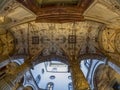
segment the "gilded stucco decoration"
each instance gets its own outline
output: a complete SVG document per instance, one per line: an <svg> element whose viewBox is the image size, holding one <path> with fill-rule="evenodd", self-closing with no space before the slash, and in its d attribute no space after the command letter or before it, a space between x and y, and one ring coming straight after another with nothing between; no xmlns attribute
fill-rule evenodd
<svg viewBox="0 0 120 90"><path fill-rule="evenodd" d="M79 63L80 63L79 59L90 58L97 58L102 59L107 56L109 60L119 66L120 66L120 28L119 30L120 22L120 14L119 10L120 5L118 0L48 0L10 0L8 2L5 0L0 2L0 15L2 23L0 23L0 27L5 28L0 30L0 53L1 61L8 59L15 56L28 56L23 65L16 69L10 73L15 76L14 79L21 78L20 74L24 75L24 73L30 69L34 62L38 62L38 57L55 55L67 57L66 61L68 61L71 68L71 73L73 77L74 90L81 90L88 89L89 86L83 75L82 71L80 70ZM12 81L8 76L7 78ZM103 54L105 56L102 58ZM81 81L78 79L80 77Z"/></svg>
<svg viewBox="0 0 120 90"><path fill-rule="evenodd" d="M72 45L76 44L75 49L76 47L75 53L79 55L79 54L92 53L96 53L97 51L96 47L97 48L99 49L98 43L97 40L98 33L102 24L90 21L85 21L85 22L67 23L47 23L34 23L34 22L21 25L11 28L11 30L14 34L16 38L16 47L18 51L18 54L28 54L32 55L33 54L37 51L40 50L40 51L44 51L44 53L48 54L52 53L59 54L65 53L64 54L68 55L71 53L73 53L73 50Z"/></svg>
<svg viewBox="0 0 120 90"><path fill-rule="evenodd" d="M1 56L0 62L2 62L2 60L6 59L12 56L14 52L15 48L14 37L12 33L8 31L3 29L4 28L0 28L0 58Z"/></svg>
<svg viewBox="0 0 120 90"><path fill-rule="evenodd" d="M99 38L99 43L100 47L102 50L102 51L104 54L105 55L109 58L110 61L118 65L120 65L120 60L119 47L120 43L119 42L120 38L119 40L119 33L120 33L119 29L115 29L106 27L105 29L104 27L104 29L100 31Z"/></svg>

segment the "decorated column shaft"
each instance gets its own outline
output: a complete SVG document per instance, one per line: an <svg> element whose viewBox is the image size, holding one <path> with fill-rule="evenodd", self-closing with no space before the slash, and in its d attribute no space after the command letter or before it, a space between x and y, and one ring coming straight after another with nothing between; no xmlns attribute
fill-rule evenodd
<svg viewBox="0 0 120 90"><path fill-rule="evenodd" d="M13 63L10 63L6 66L3 68L2 67L3 71L1 71L0 78L0 90L13 90L12 87L14 87L15 83L14 85L14 81L16 77L14 75L10 75L9 72L10 71L18 67L18 64L11 62Z"/></svg>
<svg viewBox="0 0 120 90"><path fill-rule="evenodd" d="M17 83L21 80L25 73L31 68L32 64L33 61L37 58L38 54L33 55L35 56L31 56L26 59L24 63L25 64L23 64L20 66L10 71L9 70L9 74L8 72L5 77L0 80L0 86L2 85L4 87L0 87L0 89L1 90L13 90L13 89ZM7 89L4 89L5 88Z"/></svg>
<svg viewBox="0 0 120 90"><path fill-rule="evenodd" d="M88 83L83 74L80 68L79 61L78 62L77 58L71 58L69 62L70 62L70 66L72 77L73 82L73 86L74 90L88 90L89 88L89 87Z"/></svg>
<svg viewBox="0 0 120 90"><path fill-rule="evenodd" d="M10 72L11 75L15 75L17 77L16 79L16 81L18 77L18 80L22 78L25 73L32 67L32 63L35 59L36 61L36 59L38 55L38 54L33 55L35 56L31 56L27 58L26 59L24 63L22 65L15 69Z"/></svg>

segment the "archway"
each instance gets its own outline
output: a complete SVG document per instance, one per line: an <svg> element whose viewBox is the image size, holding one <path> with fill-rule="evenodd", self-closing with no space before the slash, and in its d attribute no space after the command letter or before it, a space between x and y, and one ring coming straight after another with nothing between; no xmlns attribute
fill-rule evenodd
<svg viewBox="0 0 120 90"><path fill-rule="evenodd" d="M72 77L70 72L69 65L67 65L64 61L63 59L63 61L59 58L52 58L50 59L45 61L34 66L34 67L31 71L34 78L37 84L40 89L55 90L73 90L71 89L72 87L68 84L72 82ZM65 81L62 81L63 80Z"/></svg>

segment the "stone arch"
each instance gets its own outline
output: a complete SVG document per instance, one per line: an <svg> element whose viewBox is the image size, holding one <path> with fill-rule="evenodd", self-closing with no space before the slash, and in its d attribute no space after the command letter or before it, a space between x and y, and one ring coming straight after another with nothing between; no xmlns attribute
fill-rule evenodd
<svg viewBox="0 0 120 90"><path fill-rule="evenodd" d="M45 62L49 62L49 61L58 61L68 65L68 63L65 57L57 56L57 55L54 55L52 56L52 55L46 57L39 57L39 59L37 59L37 62L35 62L33 66L37 66L38 64L41 64ZM46 90L47 90L47 86L51 82L55 84L55 81L59 79L54 80L56 77L55 75L57 75L55 74L55 75L52 74L47 76L49 76L49 80L47 81L47 78L46 81L47 81L46 83L46 86L43 85L43 87L39 86L40 90L43 90L43 88ZM41 79L39 83L39 84L42 83L41 81L43 81L44 79L42 78L42 75L46 74L46 72L50 72L50 71L46 71L46 72L44 71L45 73L43 74L43 73L39 73L39 75L41 75ZM36 81L36 77L37 77L37 75L34 77L34 79ZM66 73L66 71L63 71L62 73ZM30 70L32 74L32 71L34 69ZM39 69L42 72L42 67L41 67L41 70ZM53 76L55 76L55 77L53 77ZM41 58L43 58L41 59ZM55 73L56 71L54 73ZM57 73L58 74L58 72ZM53 78L55 78L53 79ZM49 81L49 80L51 80ZM45 69L44 70L45 70ZM68 73L69 73L69 72ZM52 76L52 77L51 77ZM53 82L52 81L53 81ZM61 82L61 81L60 81ZM58 84L59 85L59 84ZM46 89L45 89L46 88Z"/></svg>
<svg viewBox="0 0 120 90"><path fill-rule="evenodd" d="M40 63L48 61L59 61L64 63L68 65L69 65L68 58L66 56L62 56L54 54L50 54L52 55L43 56L39 56L35 61L34 63L33 61L33 66L34 66Z"/></svg>
<svg viewBox="0 0 120 90"><path fill-rule="evenodd" d="M81 61L81 60L94 59L92 60L96 59L102 61L105 59L105 56L100 54L83 54L79 56L79 60Z"/></svg>

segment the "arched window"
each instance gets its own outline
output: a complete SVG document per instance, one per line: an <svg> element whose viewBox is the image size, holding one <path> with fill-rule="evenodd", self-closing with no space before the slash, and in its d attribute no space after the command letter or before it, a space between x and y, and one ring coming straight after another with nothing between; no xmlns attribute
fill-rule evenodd
<svg viewBox="0 0 120 90"><path fill-rule="evenodd" d="M86 67L88 69L90 65L90 60L88 59L87 61L86 59L84 63Z"/></svg>
<svg viewBox="0 0 120 90"><path fill-rule="evenodd" d="M54 86L54 83L50 82L47 84L47 90L53 90Z"/></svg>
<svg viewBox="0 0 120 90"><path fill-rule="evenodd" d="M71 81L68 85L68 90L73 90L73 86Z"/></svg>
<svg viewBox="0 0 120 90"><path fill-rule="evenodd" d="M41 78L41 77L42 76L38 75L35 80L37 84L40 82Z"/></svg>

